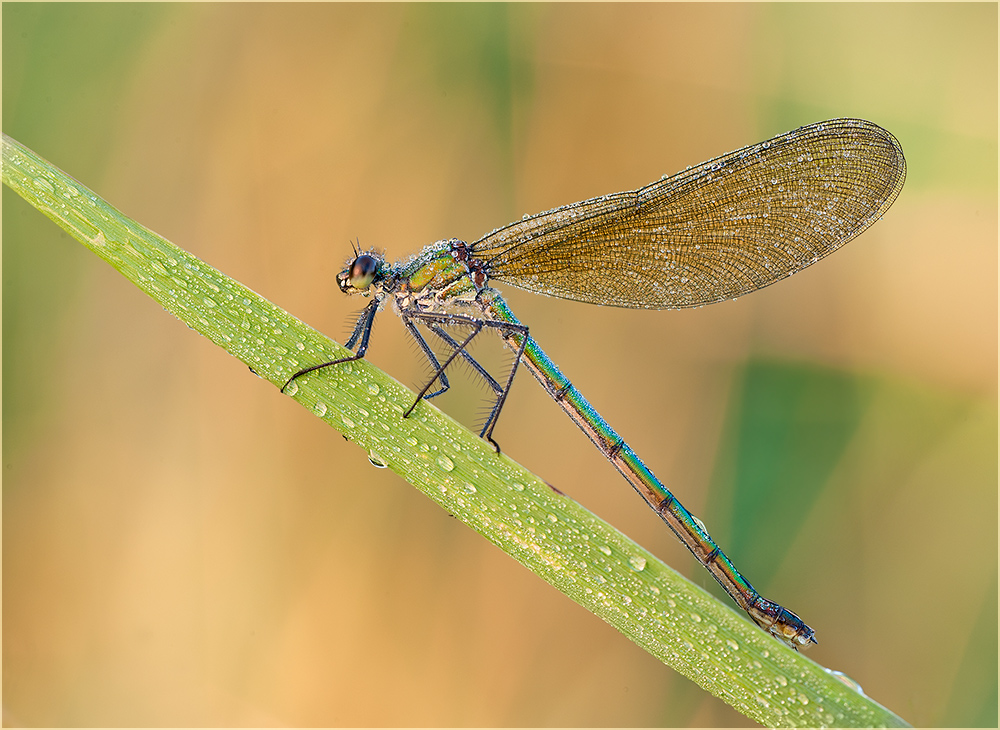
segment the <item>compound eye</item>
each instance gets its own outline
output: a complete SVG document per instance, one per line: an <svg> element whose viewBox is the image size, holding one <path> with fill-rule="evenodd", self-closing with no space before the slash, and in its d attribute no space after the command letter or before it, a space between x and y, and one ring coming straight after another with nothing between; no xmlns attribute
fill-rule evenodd
<svg viewBox="0 0 1000 730"><path fill-rule="evenodd" d="M372 284L378 269L378 262L376 258L367 254L363 254L356 258L351 267L349 280L352 287L359 290L365 290Z"/></svg>

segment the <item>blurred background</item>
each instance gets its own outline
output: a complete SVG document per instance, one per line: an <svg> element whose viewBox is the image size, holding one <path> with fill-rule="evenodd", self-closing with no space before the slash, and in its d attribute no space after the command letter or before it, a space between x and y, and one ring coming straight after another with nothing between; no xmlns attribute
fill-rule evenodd
<svg viewBox="0 0 1000 730"><path fill-rule="evenodd" d="M868 118L896 134L909 160L906 187L881 223L819 266L739 301L678 313L614 310L506 290L511 306L568 376L695 514L763 594L795 610L816 629L820 643L808 656L856 679L869 695L915 725L997 725L997 8L995 4L370 5L8 4L3 5L3 129L134 218L342 342L360 304L341 295L334 281L356 239L397 259L443 237L473 239L520 216L642 184L803 124L844 115ZM3 716L5 725L750 725L493 547L239 363L191 332L5 187L3 194ZM712 591L716 584L528 376L520 377L496 433L504 451ZM413 388L426 368L391 312L377 324L369 359ZM485 391L465 381L437 405L471 426L484 405Z"/></svg>

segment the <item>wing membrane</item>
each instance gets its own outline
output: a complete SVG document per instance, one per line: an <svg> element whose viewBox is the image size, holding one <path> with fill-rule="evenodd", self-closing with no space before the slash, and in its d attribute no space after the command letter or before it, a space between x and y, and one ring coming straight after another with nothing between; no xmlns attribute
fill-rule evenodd
<svg viewBox="0 0 1000 730"><path fill-rule="evenodd" d="M488 234L472 245L473 254L484 262L489 278L527 290L585 302L624 307L664 309L699 306L752 292L799 271L842 246L874 223L893 203L905 180L905 161L899 143L889 132L865 120L839 119L810 125L722 156L635 190L595 198L530 216Z"/></svg>

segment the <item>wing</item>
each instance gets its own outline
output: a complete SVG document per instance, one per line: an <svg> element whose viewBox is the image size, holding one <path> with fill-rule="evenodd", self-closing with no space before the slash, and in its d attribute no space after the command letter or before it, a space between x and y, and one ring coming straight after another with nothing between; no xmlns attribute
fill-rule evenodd
<svg viewBox="0 0 1000 730"><path fill-rule="evenodd" d="M698 306L739 296L763 288L814 263L863 232L888 209L905 183L905 162L900 145L890 133L870 122L856 119L840 119L809 125L730 153L635 190L595 198L527 217L489 234L472 244L473 255L484 263L489 278L527 290L573 300L624 307L662 309Z"/></svg>

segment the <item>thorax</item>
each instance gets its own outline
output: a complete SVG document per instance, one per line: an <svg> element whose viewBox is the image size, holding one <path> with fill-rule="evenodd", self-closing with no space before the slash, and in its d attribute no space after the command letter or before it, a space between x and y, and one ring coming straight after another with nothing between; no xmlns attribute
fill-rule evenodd
<svg viewBox="0 0 1000 730"><path fill-rule="evenodd" d="M478 295L485 287L486 278L475 262L470 260L468 246L465 242L455 239L438 242L427 247L412 259L401 264L396 285L392 293L395 306L399 309L417 308L426 311L454 311L464 309L475 302Z"/></svg>

